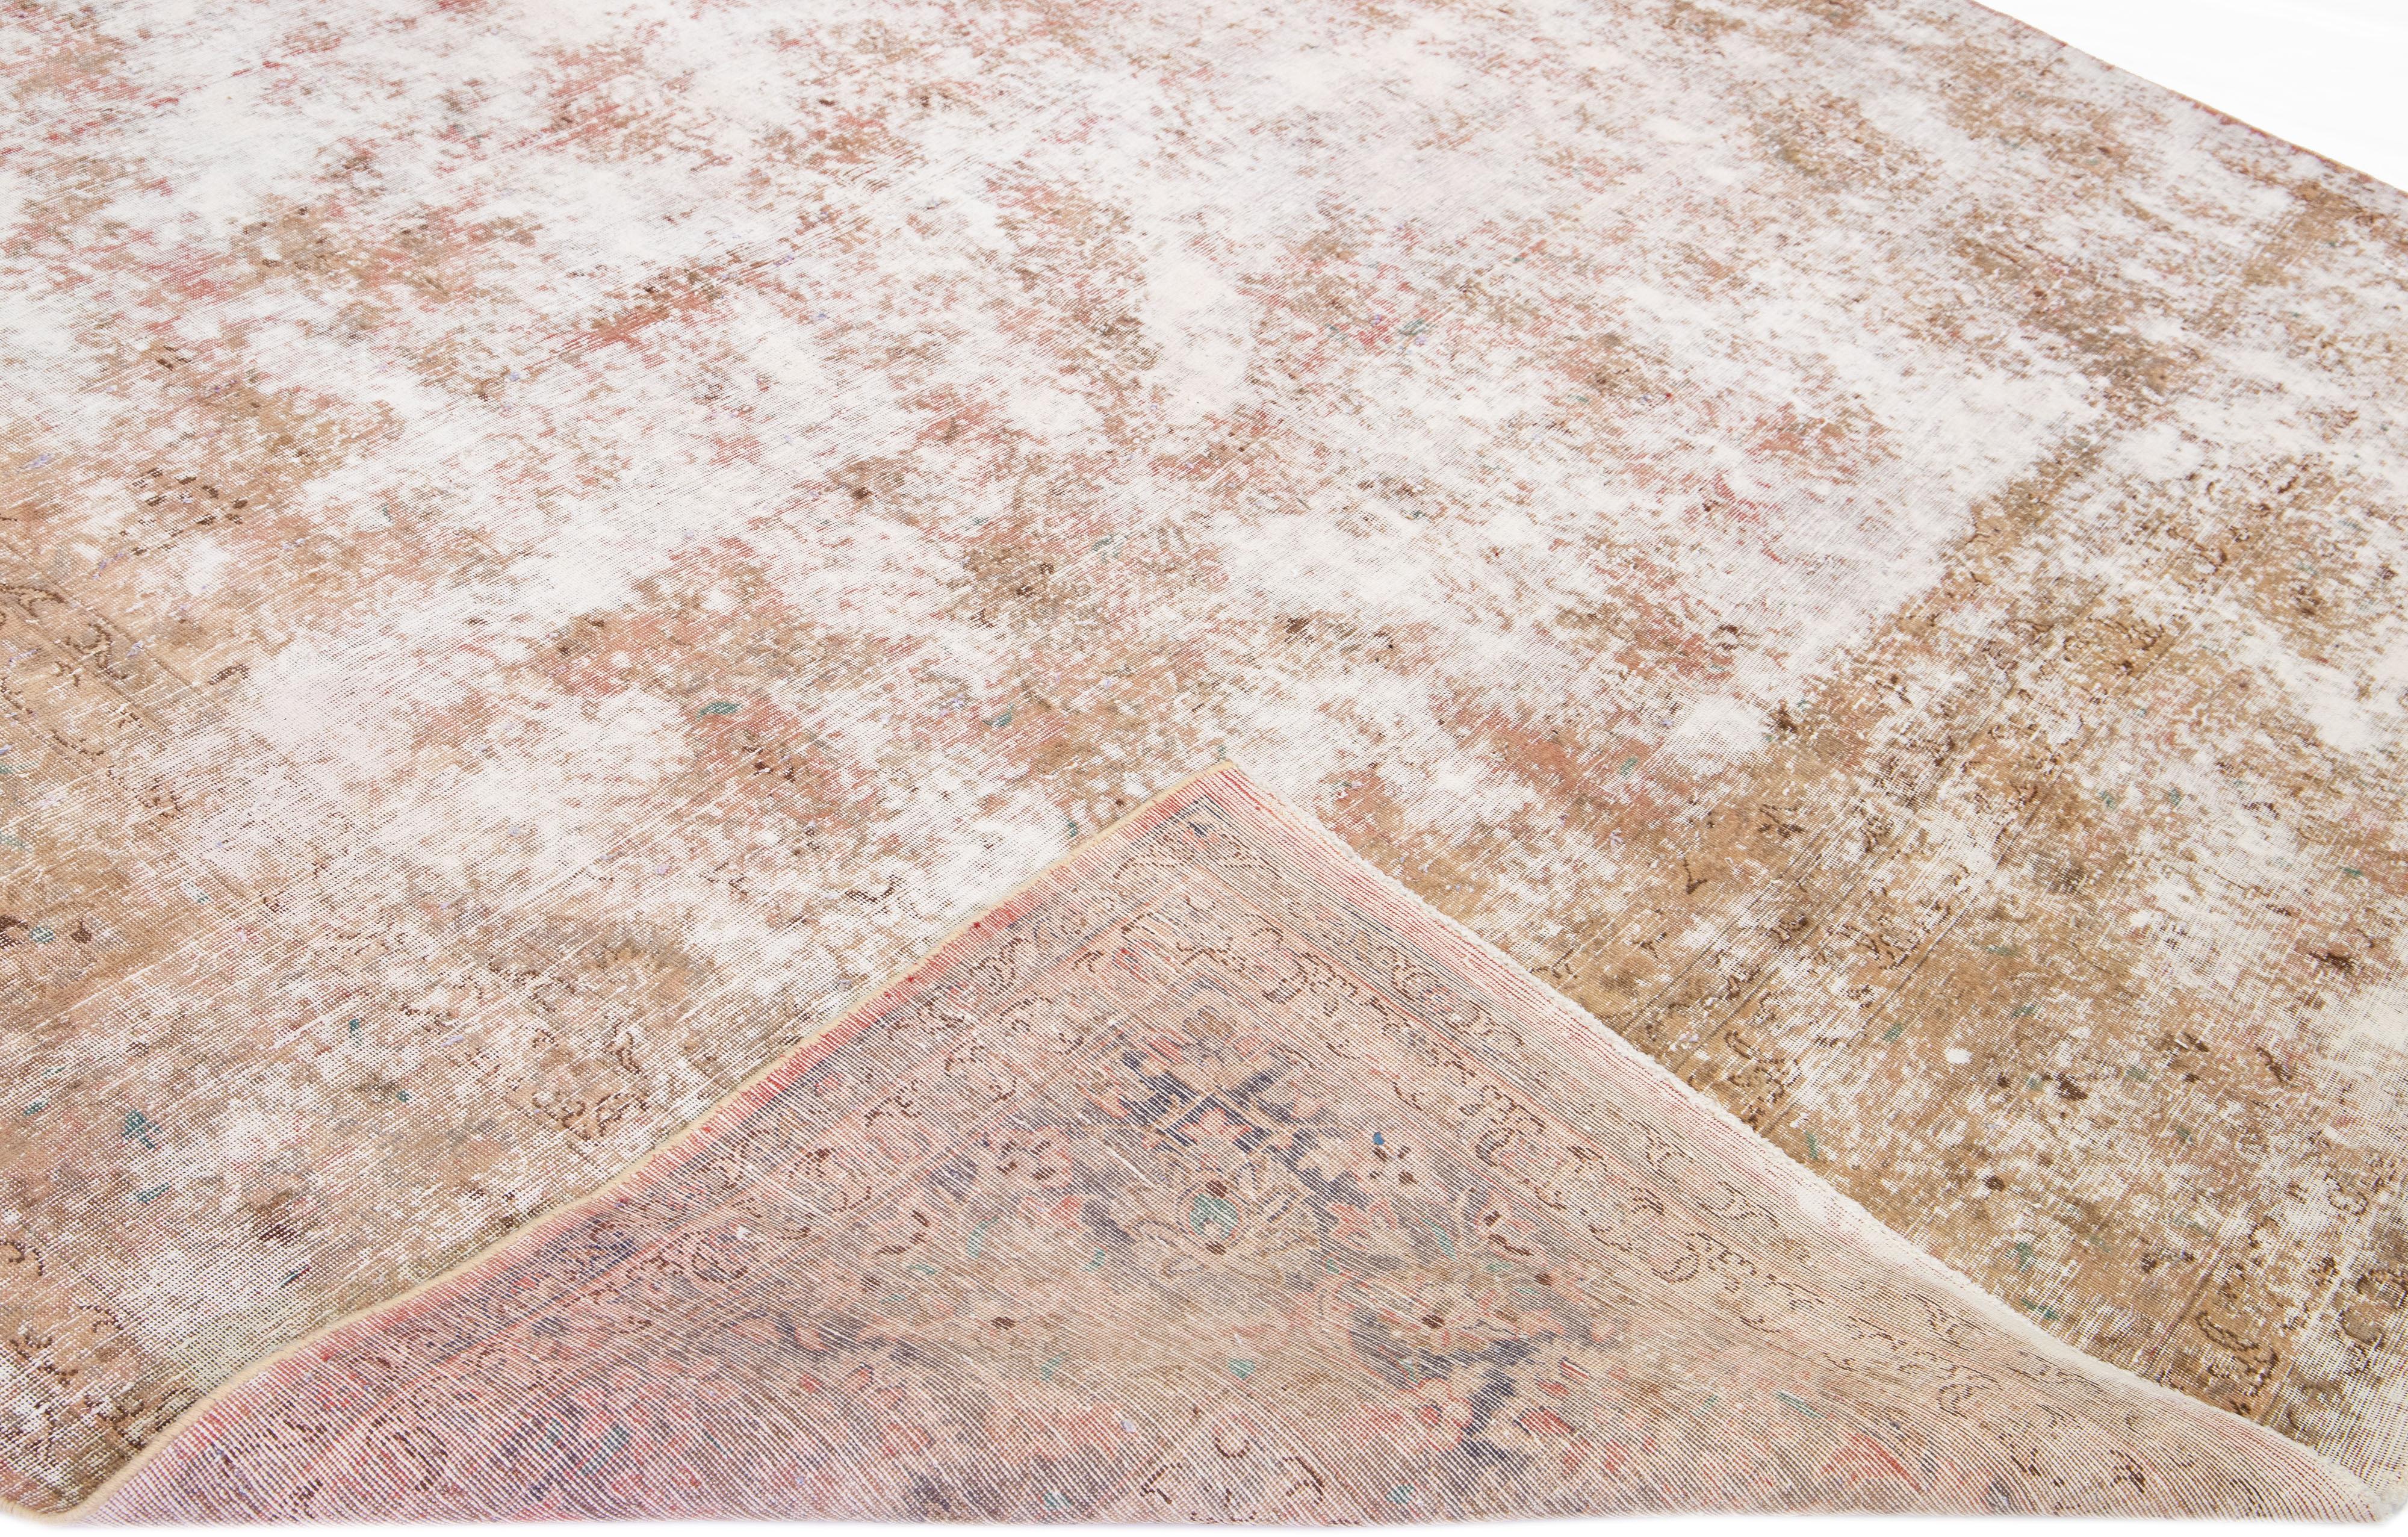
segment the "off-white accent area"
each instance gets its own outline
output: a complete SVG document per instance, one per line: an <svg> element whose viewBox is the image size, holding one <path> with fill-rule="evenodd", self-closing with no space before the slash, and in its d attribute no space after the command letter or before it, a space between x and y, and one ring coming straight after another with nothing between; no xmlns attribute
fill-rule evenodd
<svg viewBox="0 0 2408 1537"><path fill-rule="evenodd" d="M2408 111L2402 108L2402 81L2408 79L2408 7L2391 0L1998 0L1992 7L2106 61L2285 139L2390 183L2408 188Z"/></svg>

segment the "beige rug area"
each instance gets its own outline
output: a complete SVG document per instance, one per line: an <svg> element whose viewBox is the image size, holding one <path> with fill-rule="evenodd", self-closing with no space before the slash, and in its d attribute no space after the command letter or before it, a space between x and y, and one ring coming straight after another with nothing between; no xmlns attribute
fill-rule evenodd
<svg viewBox="0 0 2408 1537"><path fill-rule="evenodd" d="M84 1511L106 1482L146 1520L300 1499L280 1453L223 1472L333 1360L452 1305L631 1189L683 1189L708 1134L598 1193L772 1064L810 1061L983 941L946 936L1005 900L1115 902L1066 852L1211 764L1242 764L1311 881L1366 882L1551 1063L1546 1102L1635 1192L1630 1096L1781 1233L1683 1187L1683 1225L1824 1297L1944 1297L1970 1371L2049 1363L2000 1392L2054 1440L1928 1416L1928 1383L1827 1359L1848 1302L1760 1331L1763 1299L1627 1263L1503 1185L1463 1124L1412 1132L1455 1222L1490 1198L1588 1291L1510 1303L1587 1383L1516 1357L1508 1396L1360 1339L1314 1392L1421 1426L1379 1468L1330 1457L1226 1358L1287 1384L1338 1343L1299 1320L1291 1353L1065 1354L1105 1441L1083 1485L945 1461L980 1415L1073 1415L1013 1347L898 1310L838 1342L894 1414L757 1421L786 1459L681 1470L677 1438L628 1420L647 1477L559 1425L494 1447L478 1511L742 1510L743 1466L790 1478L780 1511L1328 1518L1622 1508L2058 1508L2372 1514L2408 1495L2408 1239L2397 1199L2407 1116L2408 207L2376 186L1954 0L1049 4L258 0L221 7L26 2L0 16L0 1501L43 1515ZM1267 1000L1341 1142L1406 1065L1338 1061L1349 1029ZM1125 1303L1146 1351L1162 1318L1282 1320L1260 1257ZM1727 1451L1727 1464L1602 1463L1620 1414ZM676 1387L676 1414L796 1363L758 1340ZM1162 1489L1187 1435L1240 1426L1248 1470ZM329 1430L326 1510L403 1487ZM554 1351L523 1347L478 1412L534 1415ZM1001 1388L973 1403L889 1365L941 1346ZM1028 1084L1085 1180L1115 1138ZM625 1242L686 1254L715 1215L644 1209ZM873 1144L842 1095L820 1106L831 1159ZM797 1309L844 1280L764 1253ZM965 1112L926 1156L991 1156ZM1511 1355L1447 1303L1426 1329ZM1488 1038L1459 1042L1495 1084L1523 1084ZM1326 1505L1280 1481L1285 1455L1313 1462ZM596 1344L594 1372L660 1372ZM1641 1301L1665 1331L1612 1333Z"/></svg>
<svg viewBox="0 0 2408 1537"><path fill-rule="evenodd" d="M1647 1510L1841 1508L2366 1517L2379 1507L2359 1481L2261 1428L2086 1359L1946 1271L1568 1004L1228 769L1183 787L1080 850L624 1179L436 1286L313 1342L227 1392L98 1505L103 1522L527 1518L605 1515L1335 1523Z"/></svg>

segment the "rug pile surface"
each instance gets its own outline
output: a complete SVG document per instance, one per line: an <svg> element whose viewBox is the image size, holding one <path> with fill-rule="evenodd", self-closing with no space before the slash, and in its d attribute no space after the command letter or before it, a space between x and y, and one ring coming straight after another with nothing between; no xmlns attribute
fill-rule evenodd
<svg viewBox="0 0 2408 1537"><path fill-rule="evenodd" d="M1146 5L383 0L27 4L0 16L0 1501L128 1520L657 1513L1334 1521L1678 1508L2016 1509L2371 1516L2408 1495L2408 1239L2397 1200L2407 1113L2408 230L2401 196L1967 6L1884 0Z"/></svg>

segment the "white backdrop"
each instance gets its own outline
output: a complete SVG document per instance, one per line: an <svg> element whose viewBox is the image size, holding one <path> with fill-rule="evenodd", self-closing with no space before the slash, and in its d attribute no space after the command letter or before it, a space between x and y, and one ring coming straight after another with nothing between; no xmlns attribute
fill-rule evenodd
<svg viewBox="0 0 2408 1537"><path fill-rule="evenodd" d="M2408 187L2408 0L1990 0L1991 8L2017 18L2086 51L2272 134L2400 187Z"/></svg>
<svg viewBox="0 0 2408 1537"><path fill-rule="evenodd" d="M1993 0L1993 7L2113 63L2271 132L2397 185L2408 186L2408 0ZM1617 1537L1728 1537L1739 1532L1779 1533L1781 1537L1862 1537L1868 1517L1683 1516L1616 1521ZM2069 1537L2133 1532L2127 1523L1995 1519L1981 1523L1985 1537ZM1562 1537L1601 1525L1592 1520L1465 1524L1448 1530L1465 1537ZM2329 1530L2306 1526L2218 1522L2193 1524L2183 1530L2224 1537L2298 1537ZM718 1533L739 1526L631 1522L580 1526L576 1537L631 1537L680 1529ZM1964 1530L1966 1521L1937 1518L1880 1518L1881 1537L1933 1537ZM878 1525L830 1529L848 1537L927 1537L927 1529ZM394 1528L316 1528L331 1537L371 1537ZM0 1515L0 1528L38 1529ZM563 1537L561 1528L521 1528Z"/></svg>

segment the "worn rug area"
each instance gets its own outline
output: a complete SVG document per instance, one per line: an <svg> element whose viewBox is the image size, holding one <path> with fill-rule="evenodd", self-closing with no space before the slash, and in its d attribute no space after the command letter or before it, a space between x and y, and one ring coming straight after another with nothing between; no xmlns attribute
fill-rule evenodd
<svg viewBox="0 0 2408 1537"><path fill-rule="evenodd" d="M42 1515L669 1510L1334 1518L1701 1506L2367 1513L2408 1494L2408 1233L2398 1197L2407 1110L2408 227L2401 196L1955 0L1164 0L1159 4L447 0L22 1L0 22L0 1501ZM1195 922L1265 925L1090 975L1071 953L1154 889L1074 847L1224 760L1294 811L1208 799L1254 875L1195 863ZM989 1108L881 1112L872 1082L930 1071L952 1016ZM960 983L990 909L1028 928L1029 971ZM1431 989L1482 999L1483 1034L1370 960L1376 931Z"/></svg>
<svg viewBox="0 0 2408 1537"><path fill-rule="evenodd" d="M98 1507L103 1521L706 1515L1329 1522L1646 1510L1839 1508L2347 1516L2375 1510L2359 1482L2262 1428L2090 1361L1970 1286L1230 769L1189 784L1073 855L608 1192L547 1221L464 1272L296 1351L221 1398Z"/></svg>

